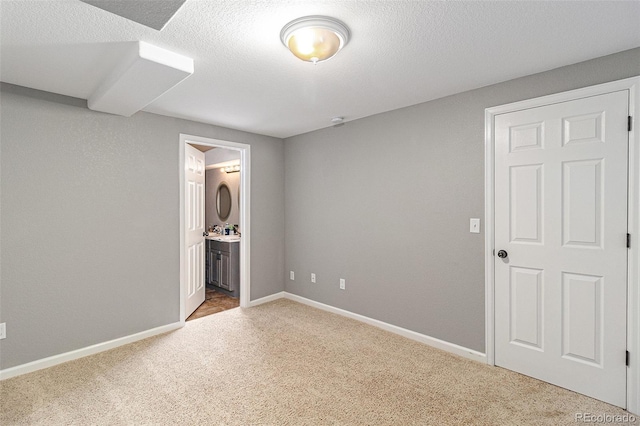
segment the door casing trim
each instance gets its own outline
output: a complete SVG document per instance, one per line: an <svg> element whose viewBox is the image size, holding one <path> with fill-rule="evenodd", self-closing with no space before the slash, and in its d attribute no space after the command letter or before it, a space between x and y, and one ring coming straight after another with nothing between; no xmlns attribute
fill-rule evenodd
<svg viewBox="0 0 640 426"><path fill-rule="evenodd" d="M186 283L185 272L185 233L184 229L185 219L185 195L184 191L185 179L184 163L185 159L185 144L192 144L209 146L235 150L240 152L240 165L241 169L240 182L240 214L239 223L242 234L240 245L240 307L244 308L249 307L250 301L250 221L250 196L251 166L250 145L246 144L197 136L185 134L179 134L179 182L180 188L179 192L180 238L180 285L179 289L180 311L180 321L184 326L185 320Z"/></svg>
<svg viewBox="0 0 640 426"><path fill-rule="evenodd" d="M485 319L486 357L488 365L495 365L495 275L494 264L495 236L494 209L495 200L494 185L494 130L495 116L502 114L624 90L629 90L629 113L633 118L633 125L629 135L628 229L631 236L631 247L628 251L628 269L627 288L628 292L627 321L627 349L630 353L630 364L627 368L627 411L640 415L640 193L640 76L625 79L560 93L489 108L485 109L485 174L484 178L485 194Z"/></svg>

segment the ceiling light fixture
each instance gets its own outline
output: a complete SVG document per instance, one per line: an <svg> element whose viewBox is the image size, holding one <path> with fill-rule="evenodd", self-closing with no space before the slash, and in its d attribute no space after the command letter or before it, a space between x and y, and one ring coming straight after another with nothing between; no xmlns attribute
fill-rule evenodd
<svg viewBox="0 0 640 426"><path fill-rule="evenodd" d="M316 64L323 61L330 59L348 43L350 36L350 32L347 26L342 22L332 18L324 16L306 16L292 21L283 27L280 35L282 43L297 57L302 60Z"/></svg>
<svg viewBox="0 0 640 426"><path fill-rule="evenodd" d="M239 172L240 170L240 165L230 165L232 166L221 167L220 170L226 173L232 173Z"/></svg>

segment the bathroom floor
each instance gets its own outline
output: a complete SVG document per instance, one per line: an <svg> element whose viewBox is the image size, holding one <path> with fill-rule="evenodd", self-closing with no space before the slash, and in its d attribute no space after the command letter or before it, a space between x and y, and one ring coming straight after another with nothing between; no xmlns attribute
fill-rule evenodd
<svg viewBox="0 0 640 426"><path fill-rule="evenodd" d="M187 319L186 321L196 319L226 310L235 308L239 306L239 298L234 298L226 295L220 292L217 292L209 288L206 288L205 295L205 302L197 308Z"/></svg>

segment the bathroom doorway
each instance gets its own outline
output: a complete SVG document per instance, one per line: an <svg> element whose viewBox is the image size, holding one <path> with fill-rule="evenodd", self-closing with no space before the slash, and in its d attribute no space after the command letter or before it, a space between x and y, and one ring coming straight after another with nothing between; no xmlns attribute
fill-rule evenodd
<svg viewBox="0 0 640 426"><path fill-rule="evenodd" d="M185 151L192 147L204 153L209 187L205 186L204 209L206 213L202 215L202 246L213 248L212 239L227 247L232 247L239 259L236 275L235 291L228 291L234 287L216 283L218 288L210 286L202 299L209 299L198 316L206 315L205 311L212 313L233 307L233 300L217 300L225 296L231 299L239 294L235 301L240 307L248 307L250 299L250 227L249 215L250 195L250 145L181 134L180 139L180 267L180 303L181 321L185 322L190 313L185 306L192 289L195 275L196 287L202 290L201 286L210 278L205 257L210 253L197 254L198 261L193 261L190 250L187 246L186 227L189 223L187 204L189 197L186 178L187 172ZM225 259L225 252L218 253L218 259ZM220 309L210 307L211 303L219 303ZM222 270L226 272L226 268L233 263L224 263ZM215 224L215 233L207 234ZM216 187L211 189L212 182L217 182ZM234 277L231 273L224 277ZM213 289L221 291L212 293Z"/></svg>
<svg viewBox="0 0 640 426"><path fill-rule="evenodd" d="M240 289L239 282L240 271L239 266L239 245L242 233L239 226L240 210L240 182L241 176L240 151L221 147L201 146L193 146L204 153L205 158L204 217L207 236L205 238L205 293L204 302L187 317L186 322L239 306Z"/></svg>

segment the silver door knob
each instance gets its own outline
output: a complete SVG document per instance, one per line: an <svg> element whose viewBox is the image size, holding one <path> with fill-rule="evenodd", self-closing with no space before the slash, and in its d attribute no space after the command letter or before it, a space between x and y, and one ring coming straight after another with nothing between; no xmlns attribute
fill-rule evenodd
<svg viewBox="0 0 640 426"><path fill-rule="evenodd" d="M504 258L508 257L508 253L504 250L499 250L497 254L497 256L504 259Z"/></svg>

